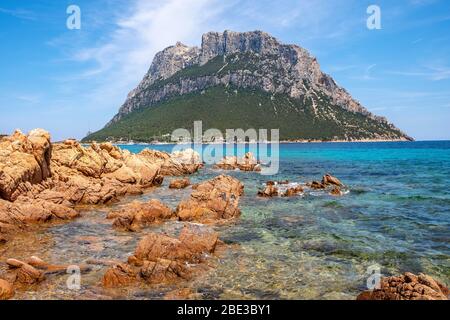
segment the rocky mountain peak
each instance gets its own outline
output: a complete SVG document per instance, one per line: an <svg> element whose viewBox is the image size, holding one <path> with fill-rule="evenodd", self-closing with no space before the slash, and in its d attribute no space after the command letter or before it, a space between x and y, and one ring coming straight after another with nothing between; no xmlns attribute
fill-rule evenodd
<svg viewBox="0 0 450 320"><path fill-rule="evenodd" d="M377 123L382 123L390 127L394 130L398 130L385 119L372 114L357 101L343 88L338 85L331 76L322 72L318 60L306 50L296 45L282 43L272 36L262 31L241 32L227 31L221 32L206 32L202 37L201 47L191 47L179 42L157 53L146 75L137 88L132 91L118 113L106 127L118 122L126 115L138 109L149 108L174 97L202 92L210 88L220 86L244 89L260 90L271 95L280 94L310 104L316 117L325 111L319 107L325 103L369 118ZM329 118L334 116L328 111L323 117Z"/></svg>

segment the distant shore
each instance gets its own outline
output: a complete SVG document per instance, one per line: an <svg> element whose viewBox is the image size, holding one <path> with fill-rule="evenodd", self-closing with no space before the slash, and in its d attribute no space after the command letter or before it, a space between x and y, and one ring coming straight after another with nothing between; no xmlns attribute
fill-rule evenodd
<svg viewBox="0 0 450 320"><path fill-rule="evenodd" d="M278 142L281 144L300 144L329 143L366 143L389 142L415 142L415 140L401 139L394 139L390 140L386 139L368 139L366 140L332 140L328 141L318 140L282 140ZM195 142L184 142L180 143L172 142L122 142L124 141L113 142L111 141L112 144L117 145L165 145L184 144L189 145ZM202 145L227 144L258 144L265 143L270 144L275 142L267 141L259 141L257 142L201 142ZM92 142L87 142L83 144L88 144Z"/></svg>

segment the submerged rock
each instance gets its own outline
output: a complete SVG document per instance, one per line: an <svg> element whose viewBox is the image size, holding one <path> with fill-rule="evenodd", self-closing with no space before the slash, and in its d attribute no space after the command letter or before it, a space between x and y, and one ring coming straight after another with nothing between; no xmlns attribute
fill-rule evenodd
<svg viewBox="0 0 450 320"><path fill-rule="evenodd" d="M371 291L366 291L357 296L357 300L448 300L449 294L449 289L444 285L427 275L420 273L418 276L408 272L403 275L390 277L385 277L381 279L380 289L376 289Z"/></svg>
<svg viewBox="0 0 450 320"><path fill-rule="evenodd" d="M189 199L182 201L177 208L177 216L182 221L192 221L204 223L213 223L221 220L234 218L240 216L239 201L240 197L243 193L244 187L240 181L232 177L224 175L220 175L212 179L196 185Z"/></svg>
<svg viewBox="0 0 450 320"><path fill-rule="evenodd" d="M172 210L157 199L153 199L145 203L133 202L115 211L110 212L107 216L107 219L114 219L113 226L116 228L131 231L136 231L145 226L173 218L174 214Z"/></svg>
<svg viewBox="0 0 450 320"><path fill-rule="evenodd" d="M229 170L234 170L238 169L242 171L254 171L258 172L261 171L261 167L257 160L251 152L247 152L242 159L235 156L227 156L214 166L216 169Z"/></svg>
<svg viewBox="0 0 450 320"><path fill-rule="evenodd" d="M171 181L169 187L169 188L174 189L183 189L189 186L190 184L190 180L187 178L183 178L181 179L176 179Z"/></svg>
<svg viewBox="0 0 450 320"><path fill-rule="evenodd" d="M193 264L198 264L203 262L205 258L205 254L210 254L214 252L218 241L218 234L210 230L205 229L192 226L185 226L177 239L163 234L151 233L144 237L138 244L134 254L128 258L128 263L122 263L108 269L103 278L102 282L105 287L117 287L131 284L136 281L141 281L151 284L172 282L181 279L186 279L190 278L195 267Z"/></svg>

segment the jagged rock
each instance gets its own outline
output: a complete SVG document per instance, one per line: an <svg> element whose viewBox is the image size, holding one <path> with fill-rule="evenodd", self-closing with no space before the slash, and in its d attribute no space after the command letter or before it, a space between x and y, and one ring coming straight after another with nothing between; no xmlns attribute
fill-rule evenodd
<svg viewBox="0 0 450 320"><path fill-rule="evenodd" d="M183 189L189 186L190 185L190 181L188 178L184 178L182 179L176 179L171 181L169 187L169 188L174 189Z"/></svg>
<svg viewBox="0 0 450 320"><path fill-rule="evenodd" d="M258 196L261 197L274 197L279 195L278 189L273 182L268 182L263 190L258 191Z"/></svg>
<svg viewBox="0 0 450 320"><path fill-rule="evenodd" d="M300 186L296 186L294 187L290 187L286 189L286 190L283 194L284 197L290 197L295 196L299 194L304 192L304 189Z"/></svg>
<svg viewBox="0 0 450 320"><path fill-rule="evenodd" d="M92 143L89 147L85 147L75 140L67 140L61 143L51 144L49 134L41 129L34 129L27 136L17 130L13 135L0 138L0 238L4 243L7 234L11 234L27 227L27 224L47 222L58 219L72 219L80 215L74 208L77 204L96 205L117 201L120 197L130 194L141 194L144 188L161 185L164 179L162 171L172 175L182 175L194 172L202 165L198 153L191 149L168 154L148 150L137 155L121 149L109 143ZM131 220L141 221L140 213Z"/></svg>
<svg viewBox="0 0 450 320"><path fill-rule="evenodd" d="M10 299L14 296L15 292L13 285L7 281L2 279L0 279L0 300L6 300Z"/></svg>
<svg viewBox="0 0 450 320"><path fill-rule="evenodd" d="M418 276L411 273L406 273L400 276L387 277L381 278L380 289L370 291L366 291L360 294L357 298L357 300L448 300L449 294L449 289L444 285L427 275L420 273Z"/></svg>
<svg viewBox="0 0 450 320"><path fill-rule="evenodd" d="M248 151L243 158L238 158L235 156L227 156L214 166L215 168L225 170L234 170L238 169L242 171L257 171L257 172L261 171L261 167L252 153Z"/></svg>
<svg viewBox="0 0 450 320"><path fill-rule="evenodd" d="M325 185L334 185L338 187L342 187L343 185L341 181L335 177L331 176L330 174L326 174L322 179L322 184Z"/></svg>
<svg viewBox="0 0 450 320"><path fill-rule="evenodd" d="M312 189L320 190L321 189L325 189L326 187L327 186L322 183L317 181L313 181L309 183L307 183L307 187L308 186Z"/></svg>
<svg viewBox="0 0 450 320"><path fill-rule="evenodd" d="M157 163L161 166L160 174L166 176L179 176L196 173L203 165L200 160L200 156L197 152L192 149L186 149L182 151L175 151L174 153L170 154L164 152L146 149L138 154L139 157L144 158L150 161Z"/></svg>
<svg viewBox="0 0 450 320"><path fill-rule="evenodd" d="M125 263L121 263L114 266L108 269L104 275L102 279L102 283L104 287L117 287L129 285L133 283L136 279L137 274L135 272L132 267Z"/></svg>
<svg viewBox="0 0 450 320"><path fill-rule="evenodd" d="M36 129L25 135L17 130L10 136L5 137L0 140L0 199L4 199L10 201L14 201L23 193L29 190L33 184L38 184L50 176L50 170L49 166L51 154L50 136L47 132L41 129Z"/></svg>
<svg viewBox="0 0 450 320"><path fill-rule="evenodd" d="M181 221L193 221L205 223L212 223L224 219L230 219L240 215L239 202L240 197L243 193L244 186L240 181L232 177L224 175L220 176L196 185L189 199L181 202L177 208L177 215Z"/></svg>
<svg viewBox="0 0 450 320"><path fill-rule="evenodd" d="M102 281L104 286L109 287L116 287L130 284L137 280L149 283L162 283L175 281L179 279L188 279L191 275L193 266L191 265L201 263L205 258L204 254L210 254L214 252L218 241L218 235L214 232L196 227L191 226L189 227L184 227L178 238L173 238L166 235L151 233L143 238L139 243L135 251L134 255L129 257L127 264L119 264L108 269L104 276Z"/></svg>
<svg viewBox="0 0 450 320"><path fill-rule="evenodd" d="M175 216L171 209L156 199L153 199L145 203L133 202L125 206L118 210L110 212L107 216L108 219L115 219L113 225L115 228L122 229L129 231L136 231L145 226L148 225L170 219Z"/></svg>

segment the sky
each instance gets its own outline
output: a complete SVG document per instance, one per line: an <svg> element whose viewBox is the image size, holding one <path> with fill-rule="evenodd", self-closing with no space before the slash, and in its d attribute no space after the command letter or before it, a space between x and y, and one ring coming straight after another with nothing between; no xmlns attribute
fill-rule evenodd
<svg viewBox="0 0 450 320"><path fill-rule="evenodd" d="M0 0L0 133L10 133L18 128L25 132L38 127L50 131L54 141L70 138L83 138L87 132L99 130L115 115L128 94L143 78L157 52L180 41L188 45L201 45L201 34L210 31L242 31L263 30L278 38L281 42L300 45L317 57L323 71L329 74L355 98L373 113L386 117L398 127L417 140L450 140L450 0L285 0L275 1L269 0L63 0ZM81 29L68 29L68 5L78 5L81 13ZM366 11L371 4L380 7L381 29L368 29L366 20L372 15Z"/></svg>

